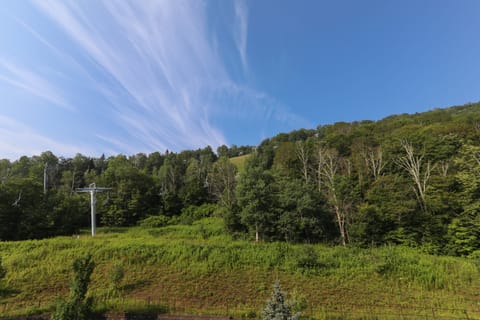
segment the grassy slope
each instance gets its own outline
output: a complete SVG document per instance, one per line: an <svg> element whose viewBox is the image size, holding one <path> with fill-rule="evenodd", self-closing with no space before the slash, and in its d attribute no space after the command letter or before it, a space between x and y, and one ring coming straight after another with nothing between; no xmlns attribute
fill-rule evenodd
<svg viewBox="0 0 480 320"><path fill-rule="evenodd" d="M333 314L347 314L349 318L363 318L373 313L400 317L406 314L421 316L444 315L462 316L466 312L470 318L480 318L478 303L480 283L479 271L474 261L460 258L430 256L405 247L386 247L369 249L292 245L281 243L253 243L245 241L233 241L223 233L221 220L209 218L190 226L173 226L148 230L136 228L105 231L94 239L84 235L80 239L65 237L36 241L12 242L0 242L0 254L8 271L6 283L9 290L0 301L0 314L9 315L32 312L31 307L45 311L52 307L56 296L67 292L73 258L90 252L97 263L90 292L99 301L105 300L106 308L127 309L144 308L140 301L183 308L180 312L213 314L258 315L270 292L274 280L279 278L284 289L299 300L304 300L308 306L304 313L320 319ZM111 269L115 263L122 263L126 273L123 282L123 293L117 298L109 298Z"/></svg>
<svg viewBox="0 0 480 320"><path fill-rule="evenodd" d="M250 157L250 154L246 154L248 155L244 155L235 157L229 159L237 168L239 173L241 173L244 171L245 165L246 160Z"/></svg>

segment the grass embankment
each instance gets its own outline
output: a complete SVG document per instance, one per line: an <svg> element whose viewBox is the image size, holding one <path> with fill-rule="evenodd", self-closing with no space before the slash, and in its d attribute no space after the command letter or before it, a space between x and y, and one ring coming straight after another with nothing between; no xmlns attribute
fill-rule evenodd
<svg viewBox="0 0 480 320"><path fill-rule="evenodd" d="M229 159L237 168L238 172L241 174L245 169L245 163L247 159L252 155L250 154L246 154L248 155L244 155L235 157Z"/></svg>
<svg viewBox="0 0 480 320"><path fill-rule="evenodd" d="M320 245L294 245L282 243L256 243L234 240L224 234L221 220L209 217L190 226L171 226L155 229L132 228L128 229L105 230L93 239L86 235L79 238L61 237L47 240L0 243L0 255L7 270L5 285L8 289L0 300L0 315L7 316L52 310L56 296L68 294L72 260L87 253L91 253L98 267L94 270L90 293L98 301L97 308L121 310L168 307L172 311L199 314L231 315L238 317L259 315L276 279L280 279L283 289L306 306L302 314L316 318L355 319L395 318L452 316L480 318L478 301L480 290L480 275L475 261L461 258L431 256L406 247L385 247L370 249L331 247ZM123 265L125 273L121 292L112 297L111 275L114 265Z"/></svg>

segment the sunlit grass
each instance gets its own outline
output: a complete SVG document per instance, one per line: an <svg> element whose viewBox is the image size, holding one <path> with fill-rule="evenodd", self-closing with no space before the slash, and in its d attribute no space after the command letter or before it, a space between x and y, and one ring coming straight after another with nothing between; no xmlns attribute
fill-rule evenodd
<svg viewBox="0 0 480 320"><path fill-rule="evenodd" d="M430 256L412 248L388 246L370 249L331 247L323 245L299 245L283 243L256 243L232 239L224 233L222 220L215 218L207 218L189 225L176 225L159 228L99 229L98 237L92 238L85 233L78 237L60 237L42 240L0 243L0 253L7 271L4 290L0 303L0 314L4 305L6 315L21 314L52 310L56 296L68 294L72 260L90 252L96 263L90 293L98 302L97 308L117 310L159 308L199 314L231 314L237 316L259 315L275 280L280 279L283 288L295 297L303 299L307 306L304 314L320 319L333 315L349 317L370 311L400 316L402 312L416 312L420 316L426 311L449 315L464 311L472 318L480 316L476 301L480 287L479 272L474 261L462 258ZM110 275L114 266L119 264L125 269L121 292L112 297Z"/></svg>
<svg viewBox="0 0 480 320"><path fill-rule="evenodd" d="M247 155L238 156L236 157L230 158L230 161L237 167L238 171L240 174L244 171L245 165L246 160L251 156L251 154L247 154Z"/></svg>

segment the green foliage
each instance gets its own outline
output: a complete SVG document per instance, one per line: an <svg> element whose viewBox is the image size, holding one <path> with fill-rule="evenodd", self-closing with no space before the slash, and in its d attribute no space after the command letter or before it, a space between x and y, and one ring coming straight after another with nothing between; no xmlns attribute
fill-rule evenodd
<svg viewBox="0 0 480 320"><path fill-rule="evenodd" d="M301 301L301 294L291 295L304 304L308 302L307 315L320 319L326 316L322 307L339 308L339 301L349 301L351 307L368 312L368 306L388 298L390 303L412 310L424 305L431 311L432 303L454 309L466 309L472 318L478 315L477 300L480 277L477 257L474 252L469 258L445 257L426 254L419 249L400 246L384 246L369 248L349 247L345 248L316 244L306 245L281 242L254 242L243 240L233 240L227 235L221 218L208 217L188 225L170 225L154 229L138 227L110 229L109 233L99 233L99 237L80 236L16 242L0 242L0 255L8 272L6 279L9 287L17 293L6 298L13 305L18 305L16 312L26 314L28 306L41 304L43 312L54 310L52 305L55 295L68 289L69 265L77 258L89 254L98 266L92 274L87 296L98 297L94 306L117 311L146 309L148 296L167 302L187 305L193 314L222 314L227 304L232 315L236 318L251 311L261 310L268 296L272 277L280 279L289 292L301 292L307 301ZM124 276L118 285L119 295L112 292L112 277L116 265L123 266ZM237 307L232 301L241 301ZM386 309L385 314L396 310Z"/></svg>
<svg viewBox="0 0 480 320"><path fill-rule="evenodd" d="M321 194L311 186L298 179L288 179L284 177L278 176L275 179L275 190L278 190L277 209L279 216L276 233L279 235L278 240L284 240L294 242L307 242L312 243L331 240L336 236L335 225L332 218L327 209L326 201L323 199Z"/></svg>
<svg viewBox="0 0 480 320"><path fill-rule="evenodd" d="M263 241L284 241L292 243L342 243L366 247L388 244L399 244L417 247L435 254L469 255L477 251L480 199L480 103L414 114L394 115L378 121L341 122L312 129L302 129L276 135L261 142L258 147L220 146L215 154L210 147L176 153L172 152L93 158L78 154L71 158L58 157L48 151L36 156L22 157L16 161L0 160L0 241L36 239L60 235L72 235L89 226L89 198L75 193L75 189L93 182L113 189L97 196L97 212L100 226L121 227L140 225L149 228L173 224L194 224L204 217L221 216L227 230L237 238L253 238L255 233ZM418 165L417 174L405 168L405 164ZM415 151L408 162L407 144ZM42 179L45 171L47 179L44 186Z"/></svg>
<svg viewBox="0 0 480 320"><path fill-rule="evenodd" d="M245 164L248 159L251 155L252 154L245 154L247 155L243 155L232 158L230 158L230 161L237 167L237 171L240 173L243 173L245 168Z"/></svg>
<svg viewBox="0 0 480 320"><path fill-rule="evenodd" d="M170 220L170 218L166 216L162 215L157 215L159 216L150 216L144 219L139 222L139 226L146 228L156 228L165 226L169 224Z"/></svg>
<svg viewBox="0 0 480 320"><path fill-rule="evenodd" d="M157 199L153 192L154 184L153 177L146 174L133 165L125 156L120 155L110 159L109 158L108 167L102 175L102 182L106 185L112 188L111 195L111 199L105 203L106 204L98 209L101 214L101 222L108 226L118 226L133 225L139 220L151 213L152 209L149 204L153 202Z"/></svg>
<svg viewBox="0 0 480 320"><path fill-rule="evenodd" d="M217 211L218 213L219 207L215 204L205 203L199 206L190 206L183 208L181 214L178 218L178 221L183 224L191 224L196 221L209 217L214 216Z"/></svg>
<svg viewBox="0 0 480 320"><path fill-rule="evenodd" d="M111 286L111 292L113 295L117 295L121 292L122 286L122 280L124 279L125 273L123 264L119 262L115 263L112 269L110 274Z"/></svg>
<svg viewBox="0 0 480 320"><path fill-rule="evenodd" d="M448 228L448 237L449 241L447 246L447 250L452 254L461 255L469 255L480 249L480 222L478 217L473 217L469 215L464 215L461 217L453 219Z"/></svg>
<svg viewBox="0 0 480 320"><path fill-rule="evenodd" d="M270 172L264 171L254 165L255 158L252 158L247 162L244 174L240 177L236 191L237 193L238 205L240 209L240 217L242 222L248 229L251 234L255 234L256 240L263 239L267 240L276 236L276 228L275 223L278 219L278 215L275 208L277 201L275 198L275 190L274 179Z"/></svg>
<svg viewBox="0 0 480 320"><path fill-rule="evenodd" d="M418 216L417 207L413 192L406 184L405 179L393 176L385 176L379 178L372 184L364 197L365 201L359 208L359 212L352 225L352 236L356 242L366 245L378 245L384 243L405 243L414 237L415 230L410 231L410 221ZM409 243L415 243L415 241Z"/></svg>
<svg viewBox="0 0 480 320"><path fill-rule="evenodd" d="M225 157L221 157L218 161L213 164L211 171L208 177L208 187L220 205L231 209L234 205L236 200L235 197L235 193L236 179L237 169L235 165L231 163L229 159Z"/></svg>
<svg viewBox="0 0 480 320"><path fill-rule="evenodd" d="M3 289L3 281L7 274L7 270L5 268L2 263L2 258L0 255L0 297Z"/></svg>
<svg viewBox="0 0 480 320"><path fill-rule="evenodd" d="M263 310L262 319L265 320L296 320L300 317L300 313L293 313L293 304L288 302L286 299L286 295L281 289L279 281L275 281L274 288L271 297L267 302Z"/></svg>
<svg viewBox="0 0 480 320"><path fill-rule="evenodd" d="M92 299L87 297L87 292L90 281L90 278L96 264L92 260L91 254L77 259L73 263L74 276L70 288L70 294L68 300L59 299L56 310L52 317L53 320L87 320L91 318Z"/></svg>

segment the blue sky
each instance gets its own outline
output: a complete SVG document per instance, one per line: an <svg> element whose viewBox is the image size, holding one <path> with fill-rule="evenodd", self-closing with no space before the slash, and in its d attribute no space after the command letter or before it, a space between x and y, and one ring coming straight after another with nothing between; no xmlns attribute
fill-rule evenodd
<svg viewBox="0 0 480 320"><path fill-rule="evenodd" d="M72 156L78 153L90 156L175 151L200 148L210 145L215 149L221 144L254 145L278 133L340 121L377 120L392 114L421 112L438 107L445 107L480 101L480 18L480 0L366 0L230 1L226 0L106 1L88 0L66 1L37 0L27 1L5 0L0 8L0 157L14 159L22 155L36 155L48 149L60 156Z"/></svg>

